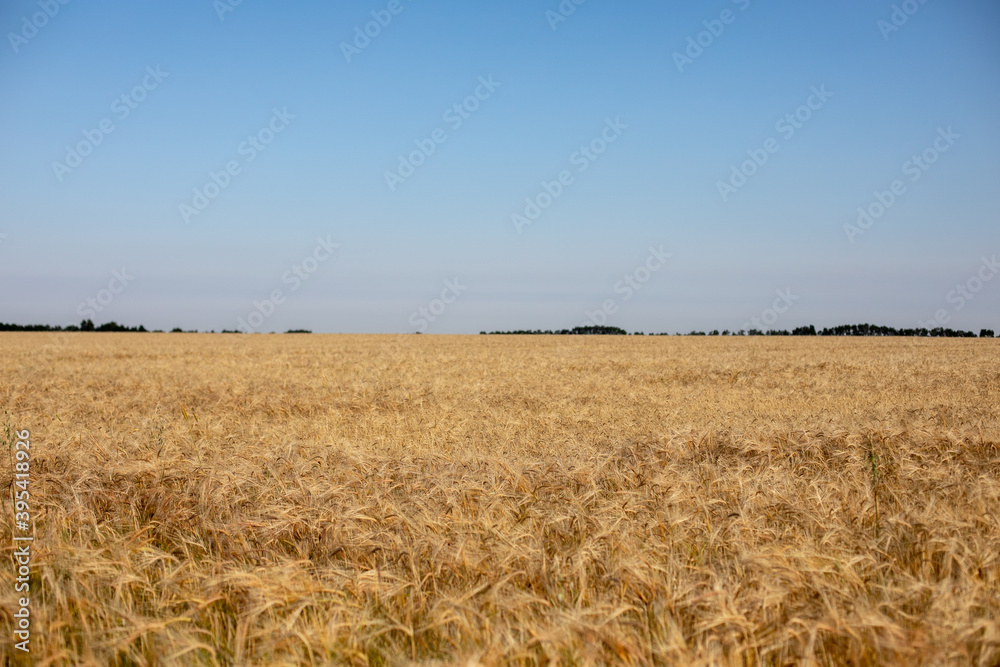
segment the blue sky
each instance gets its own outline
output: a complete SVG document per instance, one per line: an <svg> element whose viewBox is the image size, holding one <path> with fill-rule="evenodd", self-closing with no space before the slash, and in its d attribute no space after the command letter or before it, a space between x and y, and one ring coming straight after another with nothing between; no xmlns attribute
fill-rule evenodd
<svg viewBox="0 0 1000 667"><path fill-rule="evenodd" d="M1000 172L1000 6L990 0L813 3L749 0L690 3L584 1L581 5L551 1L272 3L189 0L174 3L11 0L0 7L0 155L0 322L66 324L90 317L152 328L283 330L302 327L319 332L475 333L481 330L572 327L590 321L650 332L741 328L755 317L774 328L869 321L903 328L933 321L958 329L1000 328L998 203ZM386 183L418 147L412 175ZM882 214L858 227L859 208ZM373 36L343 53L366 26ZM532 221L527 199L547 206Z"/></svg>

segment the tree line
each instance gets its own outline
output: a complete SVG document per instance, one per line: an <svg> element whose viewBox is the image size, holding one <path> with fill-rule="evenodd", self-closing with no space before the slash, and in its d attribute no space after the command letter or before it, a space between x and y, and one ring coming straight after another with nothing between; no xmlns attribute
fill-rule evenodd
<svg viewBox="0 0 1000 667"><path fill-rule="evenodd" d="M57 326L47 325L23 325L0 322L0 331L56 332L103 332L164 333L162 329L148 330L142 325L131 327L119 324L113 321L96 326L91 319L85 319L78 325ZM174 333L200 333L196 330L186 331L176 326L169 332ZM308 329L293 329L284 333L313 333ZM221 333L244 333L237 330L222 330ZM217 333L213 330L203 333Z"/></svg>
<svg viewBox="0 0 1000 667"><path fill-rule="evenodd" d="M973 338L978 337L974 332L941 328L896 328L865 323L838 326L819 329L812 325L798 327L791 330L770 330L764 331L756 329L734 331L724 330L715 330L708 332L694 331L684 334L629 332L618 327L608 326L587 326L556 330L541 330L481 331L479 335L640 335L663 336L670 335L709 336L872 336ZM0 331L59 332L140 332L163 333L163 330L148 330L142 325L130 327L112 321L98 326L86 318L78 325L59 326L43 325L24 325L0 323ZM995 338L993 329L981 329L978 338ZM293 329L285 332L291 334L310 334L310 329ZM186 331L178 327L171 330L171 333L198 333L197 329ZM237 330L222 330L221 333L244 333ZM213 330L204 333L217 333Z"/></svg>
<svg viewBox="0 0 1000 667"><path fill-rule="evenodd" d="M653 333L635 332L631 334L619 327L599 326L576 327L572 329L552 330L524 330L480 332L481 335L643 335L662 336L666 335L713 336L888 336L915 337L977 337L974 332L940 328L929 329L923 328L906 328L898 329L893 327L865 324L842 325L818 329L813 325L798 327L791 330L770 330L764 331L756 329L733 331L726 330L722 331L714 330L707 333L702 331L692 331L686 334ZM994 331L990 329L981 329L978 338L995 338Z"/></svg>

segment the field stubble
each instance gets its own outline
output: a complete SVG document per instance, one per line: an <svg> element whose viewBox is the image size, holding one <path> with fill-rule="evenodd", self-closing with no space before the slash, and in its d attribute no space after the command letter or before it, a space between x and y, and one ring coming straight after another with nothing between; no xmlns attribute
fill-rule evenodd
<svg viewBox="0 0 1000 667"><path fill-rule="evenodd" d="M986 340L631 337L232 336L179 334L74 334L51 346L47 334L0 333L0 399L12 427L32 429L32 493L36 522L32 658L47 664L678 664L998 664L1000 654L1000 345ZM0 568L0 652L12 655L13 567ZM0 522L10 536L12 513L8 501Z"/></svg>

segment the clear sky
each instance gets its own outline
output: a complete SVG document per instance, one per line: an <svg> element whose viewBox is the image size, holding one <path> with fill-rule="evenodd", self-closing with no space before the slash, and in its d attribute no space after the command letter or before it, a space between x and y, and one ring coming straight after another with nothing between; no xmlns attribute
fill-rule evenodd
<svg viewBox="0 0 1000 667"><path fill-rule="evenodd" d="M522 0L267 3L260 0L101 1L7 0L0 5L0 254L1 322L65 324L84 318L157 328L276 331L473 333L501 328L570 328L589 321L649 332L738 329L756 317L772 328L866 322L910 328L936 319L954 329L1000 328L998 201L1000 194L1000 5L994 0L859 1L721 0L701 3Z"/></svg>

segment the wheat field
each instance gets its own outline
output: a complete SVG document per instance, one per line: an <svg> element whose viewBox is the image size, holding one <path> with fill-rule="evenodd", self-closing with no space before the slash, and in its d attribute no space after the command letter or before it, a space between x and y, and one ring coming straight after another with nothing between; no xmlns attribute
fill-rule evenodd
<svg viewBox="0 0 1000 667"><path fill-rule="evenodd" d="M32 662L48 665L603 665L1000 664L1000 344L976 339L569 336L385 336L0 333L0 400L8 429L31 429L34 528ZM0 651L13 660L14 568L6 557L0 571ZM3 535L13 531L10 493L4 494ZM10 490L13 470L5 464L2 484Z"/></svg>

